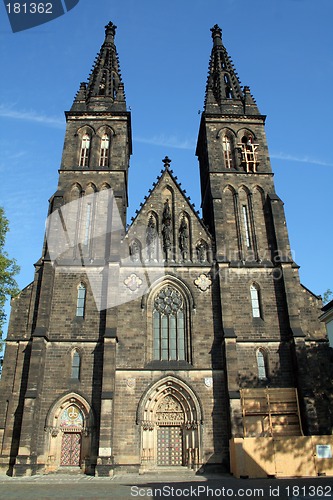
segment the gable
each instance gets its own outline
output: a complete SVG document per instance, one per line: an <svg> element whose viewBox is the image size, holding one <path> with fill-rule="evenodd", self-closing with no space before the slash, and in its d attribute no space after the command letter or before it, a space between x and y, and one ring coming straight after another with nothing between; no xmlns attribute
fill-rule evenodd
<svg viewBox="0 0 333 500"><path fill-rule="evenodd" d="M171 262L186 262L199 263L210 262L212 258L212 239L207 229L195 211L193 206L176 180L171 170L167 166L155 185L137 215L128 229L127 236L132 260L138 260L139 256L145 261L156 262L166 261Z"/></svg>

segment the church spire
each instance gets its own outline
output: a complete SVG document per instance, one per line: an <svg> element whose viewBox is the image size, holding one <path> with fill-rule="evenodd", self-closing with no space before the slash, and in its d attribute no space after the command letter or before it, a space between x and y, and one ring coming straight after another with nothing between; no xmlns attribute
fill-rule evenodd
<svg viewBox="0 0 333 500"><path fill-rule="evenodd" d="M210 59L205 101L205 110L207 113L220 114L260 114L247 86L242 90L241 84L231 60L222 42L222 30L217 24L211 29L213 41L213 46Z"/></svg>
<svg viewBox="0 0 333 500"><path fill-rule="evenodd" d="M116 26L110 21L105 28L105 40L96 58L91 72L87 84L81 84L80 90L76 96L72 110L82 110L83 100L88 110L99 108L97 110L106 111L110 110L117 111L126 111L126 106L124 90L124 86L122 82L117 51L114 40L116 31ZM83 86L85 86L85 92L83 92Z"/></svg>

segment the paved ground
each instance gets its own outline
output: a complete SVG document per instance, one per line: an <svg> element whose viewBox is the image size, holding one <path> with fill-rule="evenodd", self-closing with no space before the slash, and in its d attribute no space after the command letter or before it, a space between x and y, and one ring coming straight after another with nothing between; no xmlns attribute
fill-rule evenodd
<svg viewBox="0 0 333 500"><path fill-rule="evenodd" d="M48 500L59 499L73 500L88 499L92 500L113 499L132 500L136 498L141 499L164 499L191 498L208 499L231 498L256 499L261 498L267 500L273 499L314 500L333 499L333 478L285 479L268 479L262 480L252 479L236 479L227 475L204 475L196 476L189 472L181 473L175 473L138 475L134 474L120 474L111 478L97 478L89 476L72 476L65 474L59 474L18 478L12 478L5 476L0 476L0 499Z"/></svg>

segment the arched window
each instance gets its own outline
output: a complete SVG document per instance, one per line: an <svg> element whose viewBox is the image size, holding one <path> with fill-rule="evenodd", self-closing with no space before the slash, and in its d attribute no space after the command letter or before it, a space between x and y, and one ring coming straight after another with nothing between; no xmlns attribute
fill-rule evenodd
<svg viewBox="0 0 333 500"><path fill-rule="evenodd" d="M108 135L104 134L101 139L100 159L99 166L108 166L109 160L109 153L110 139Z"/></svg>
<svg viewBox="0 0 333 500"><path fill-rule="evenodd" d="M77 297L77 301L76 316L79 317L84 317L85 311L86 290L85 286L81 283L78 288Z"/></svg>
<svg viewBox="0 0 333 500"><path fill-rule="evenodd" d="M258 318L262 317L260 299L260 290L258 285L254 284L252 284L250 288L251 299L252 311L252 315L254 318Z"/></svg>
<svg viewBox="0 0 333 500"><path fill-rule="evenodd" d="M229 76L226 74L224 74L225 92L225 96L227 99L231 99L233 98L233 94L230 82Z"/></svg>
<svg viewBox="0 0 333 500"><path fill-rule="evenodd" d="M75 350L72 355L71 375L71 378L79 380L80 376L81 361L80 354Z"/></svg>
<svg viewBox="0 0 333 500"><path fill-rule="evenodd" d="M267 379L268 371L267 360L267 356L266 352L261 349L258 349L256 353L257 362L258 376L259 380L265 380Z"/></svg>
<svg viewBox="0 0 333 500"><path fill-rule="evenodd" d="M105 95L106 91L107 71L103 71L102 77L99 86L99 95Z"/></svg>
<svg viewBox="0 0 333 500"><path fill-rule="evenodd" d="M185 307L184 300L180 292L174 287L167 285L159 292L154 301L153 320L153 332L154 354L154 359L167 361L178 360L187 360L187 344Z"/></svg>
<svg viewBox="0 0 333 500"><path fill-rule="evenodd" d="M223 138L223 145L224 157L225 167L228 168L233 168L234 164L233 157L233 148L231 139L226 135L224 135Z"/></svg>
<svg viewBox="0 0 333 500"><path fill-rule="evenodd" d="M117 81L114 74L113 73L112 80L112 89L113 99L116 99L117 97Z"/></svg>
<svg viewBox="0 0 333 500"><path fill-rule="evenodd" d="M90 138L88 134L84 134L82 138L80 155L79 166L83 167L87 167L88 165L89 154L90 144Z"/></svg>

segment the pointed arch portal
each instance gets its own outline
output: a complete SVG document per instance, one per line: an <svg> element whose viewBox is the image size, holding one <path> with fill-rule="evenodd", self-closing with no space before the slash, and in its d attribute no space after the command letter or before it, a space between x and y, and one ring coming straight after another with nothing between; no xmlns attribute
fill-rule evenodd
<svg viewBox="0 0 333 500"><path fill-rule="evenodd" d="M85 463L91 452L91 432L93 424L92 410L86 400L77 394L72 393L64 396L53 405L48 415L45 429L49 431L48 454L48 459L46 469L47 472L52 472L56 470L60 467L80 467L85 469Z"/></svg>
<svg viewBox="0 0 333 500"><path fill-rule="evenodd" d="M168 376L156 383L149 389L140 402L138 410L138 422L141 426L141 465L145 468L153 468L163 466L186 466L197 468L201 462L201 435L202 413L198 399L192 390L182 381L172 376Z"/></svg>

